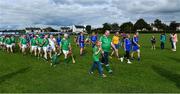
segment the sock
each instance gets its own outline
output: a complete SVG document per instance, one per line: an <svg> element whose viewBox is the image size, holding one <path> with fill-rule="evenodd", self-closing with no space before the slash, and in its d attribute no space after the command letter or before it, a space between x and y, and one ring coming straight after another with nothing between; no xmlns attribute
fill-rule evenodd
<svg viewBox="0 0 180 94"><path fill-rule="evenodd" d="M106 69L109 73L113 71L111 69L108 63L106 66Z"/></svg>

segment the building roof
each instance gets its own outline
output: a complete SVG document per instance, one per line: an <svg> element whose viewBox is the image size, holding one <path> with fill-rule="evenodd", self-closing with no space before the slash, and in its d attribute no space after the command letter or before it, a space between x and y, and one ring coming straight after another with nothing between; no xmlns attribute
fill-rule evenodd
<svg viewBox="0 0 180 94"><path fill-rule="evenodd" d="M41 28L35 28L32 27L28 28L24 28L27 30L41 30Z"/></svg>
<svg viewBox="0 0 180 94"><path fill-rule="evenodd" d="M59 29L68 30L71 28L69 27L62 27Z"/></svg>
<svg viewBox="0 0 180 94"><path fill-rule="evenodd" d="M75 25L76 28L85 28L85 26L79 25Z"/></svg>

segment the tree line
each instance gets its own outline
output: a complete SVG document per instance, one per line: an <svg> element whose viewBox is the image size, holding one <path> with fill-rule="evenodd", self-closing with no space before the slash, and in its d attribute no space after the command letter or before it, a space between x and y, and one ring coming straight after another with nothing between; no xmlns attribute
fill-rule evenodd
<svg viewBox="0 0 180 94"><path fill-rule="evenodd" d="M115 31L123 32L127 32L129 33L138 31L141 32L147 33L151 33L155 32L153 33L166 32L180 32L176 30L178 29L177 28L180 24L178 23L175 22L177 21L173 21L168 25L164 23L159 19L156 19L153 23L149 24L143 19L142 18L138 20L133 24L132 22L125 22L120 25L117 23L104 23L102 28L97 28L91 31L96 32L102 32L102 33L106 30L110 30L112 32L117 32Z"/></svg>

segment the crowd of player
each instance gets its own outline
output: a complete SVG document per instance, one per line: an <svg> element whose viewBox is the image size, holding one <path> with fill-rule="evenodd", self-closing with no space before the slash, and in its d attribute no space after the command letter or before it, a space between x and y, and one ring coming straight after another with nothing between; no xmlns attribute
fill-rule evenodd
<svg viewBox="0 0 180 94"><path fill-rule="evenodd" d="M133 37L131 39L130 34L116 32L113 37L113 38L110 37L110 33L107 29L107 31L105 31L104 35L100 36L99 37L97 33L92 33L91 37L89 35L85 37L85 34L82 32L78 35L74 37L74 41L76 44L80 49L80 56L84 55L85 46L87 46L92 45L93 53L92 58L93 56L93 64L88 73L93 74L94 69L98 69L100 76L105 77L107 76L103 74L103 70L102 66L105 66L105 68L110 74L113 72L109 64L109 57L112 58L115 52L116 58L122 62L126 59L128 64L129 64L133 63L130 61L135 59L135 58L134 54L137 53L137 60L140 61L140 49L139 38L139 34L138 32L134 33ZM56 38L52 35L46 34L30 34L32 35L26 34L28 35L22 35L18 37L18 39L13 35L1 35L0 38L0 49L5 50L9 53L13 53L18 47L22 54L32 53L31 54L38 58L42 58L46 60L46 61L51 60L51 66L55 66L57 62L58 63L59 63L58 59L62 52L64 55L64 62L67 63L68 61L68 57L71 57L73 63L75 63L75 60L72 52L72 48L71 44L70 37L68 34L64 34L62 39L60 34ZM170 40L172 43L172 51L176 51L177 34L171 34ZM165 34L162 34L160 39L161 43L161 49L164 49L166 38ZM156 48L155 43L156 45L156 39L153 35L151 39L152 45L152 49L155 50ZM125 54L124 56L120 57L119 53L119 49L123 49ZM101 55L101 59L100 61L100 57Z"/></svg>

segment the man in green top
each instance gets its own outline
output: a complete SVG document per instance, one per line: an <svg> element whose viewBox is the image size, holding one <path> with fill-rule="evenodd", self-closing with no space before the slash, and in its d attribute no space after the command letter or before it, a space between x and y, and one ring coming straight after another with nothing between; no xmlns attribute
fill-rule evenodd
<svg viewBox="0 0 180 94"><path fill-rule="evenodd" d="M7 52L10 53L8 52L13 52L12 46L12 42L10 38L10 36L6 36L5 41Z"/></svg>
<svg viewBox="0 0 180 94"><path fill-rule="evenodd" d="M3 41L3 36L0 35L0 49L2 49Z"/></svg>
<svg viewBox="0 0 180 94"><path fill-rule="evenodd" d="M15 45L16 47L15 42L16 42L15 39L14 35L11 35L12 47L13 50L15 50Z"/></svg>
<svg viewBox="0 0 180 94"><path fill-rule="evenodd" d="M35 35L30 41L30 48L31 46L30 52L33 53L34 52L35 57L37 54L37 37Z"/></svg>
<svg viewBox="0 0 180 94"><path fill-rule="evenodd" d="M73 58L72 50L70 42L68 38L68 34L64 34L64 37L61 42L60 49L62 49L63 53L65 57L65 61L64 59L65 63L67 62L67 58L69 54L71 55L73 63L75 63L74 56Z"/></svg>
<svg viewBox="0 0 180 94"><path fill-rule="evenodd" d="M38 54L38 58L41 57L42 57L42 52L43 40L43 36L41 36L37 35L37 44Z"/></svg>
<svg viewBox="0 0 180 94"><path fill-rule="evenodd" d="M106 68L106 70L110 73L112 73L112 71L109 65L108 59L110 50L111 50L111 46L114 50L115 48L115 47L112 42L110 36L109 38L110 32L111 31L106 30L104 35L100 37L100 39L102 50L102 63L105 64Z"/></svg>
<svg viewBox="0 0 180 94"><path fill-rule="evenodd" d="M23 54L26 54L27 44L27 42L26 35L23 35L21 39L20 37L20 47Z"/></svg>
<svg viewBox="0 0 180 94"><path fill-rule="evenodd" d="M93 49L93 64L91 68L89 73L92 74L93 74L93 72L97 66L99 74L101 77L106 77L105 73L104 75L103 72L102 66L100 61L101 60L99 60L102 49L101 46L101 42L98 41L94 44L96 44Z"/></svg>
<svg viewBox="0 0 180 94"><path fill-rule="evenodd" d="M47 61L48 57L47 55L49 54L47 54L48 52L48 46L49 44L48 35L45 35L43 41L43 45L44 57Z"/></svg>

